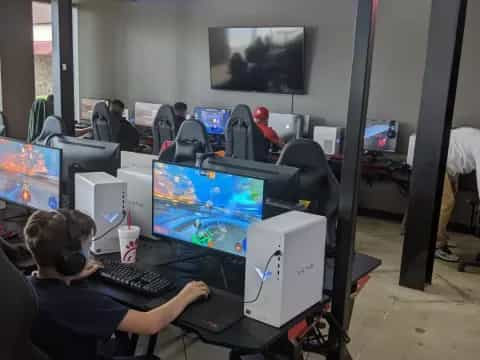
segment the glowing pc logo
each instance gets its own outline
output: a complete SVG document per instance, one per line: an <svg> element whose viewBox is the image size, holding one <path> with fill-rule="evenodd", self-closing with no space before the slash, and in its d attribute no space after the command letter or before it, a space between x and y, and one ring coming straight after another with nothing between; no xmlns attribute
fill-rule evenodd
<svg viewBox="0 0 480 360"><path fill-rule="evenodd" d="M273 273L271 271L263 272L264 271L257 267L256 266L255 270L257 274L261 280L262 281L266 281L273 277Z"/></svg>

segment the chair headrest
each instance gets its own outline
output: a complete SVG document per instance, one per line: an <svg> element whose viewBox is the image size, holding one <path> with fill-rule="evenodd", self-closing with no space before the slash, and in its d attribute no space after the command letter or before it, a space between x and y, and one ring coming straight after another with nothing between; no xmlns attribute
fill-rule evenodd
<svg viewBox="0 0 480 360"><path fill-rule="evenodd" d="M95 120L99 118L102 118L106 120L110 120L111 114L105 102L98 102L94 107L94 109L92 115L92 120Z"/></svg>
<svg viewBox="0 0 480 360"><path fill-rule="evenodd" d="M283 149L277 163L282 165L293 166L300 168L316 168L328 166L328 164L323 150L319 144L312 140L308 139L297 139L289 142Z"/></svg>
<svg viewBox="0 0 480 360"><path fill-rule="evenodd" d="M173 107L170 105L162 105L158 111L154 120L154 126L161 127L168 127L174 130L174 132L176 131L175 126L175 113Z"/></svg>
<svg viewBox="0 0 480 360"><path fill-rule="evenodd" d="M255 123L250 109L247 105L241 104L235 107L230 118L229 125L228 123L227 127L235 127L240 126L249 128L256 124Z"/></svg>

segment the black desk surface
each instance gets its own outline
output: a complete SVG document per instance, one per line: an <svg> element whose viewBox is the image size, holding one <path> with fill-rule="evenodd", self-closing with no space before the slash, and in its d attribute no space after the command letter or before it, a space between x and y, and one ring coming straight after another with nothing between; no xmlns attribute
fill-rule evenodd
<svg viewBox="0 0 480 360"><path fill-rule="evenodd" d="M160 241L156 244L147 241L141 243L138 251L137 266L147 269L161 271L180 286L191 280L204 280L213 288L225 290L243 297L244 271L244 262L238 258L221 256L209 253L198 253L198 249L187 247L175 247L165 241ZM204 342L229 348L255 352L263 350L277 341L281 337L286 335L289 329L307 316L319 312L330 299L329 295L333 288L333 274L334 264L333 260L327 260L325 272L325 296L320 302L279 329L248 318L244 318L223 332L217 334L204 330L184 321L181 316L175 321L175 325L194 331ZM174 296L174 293L167 294L163 297L153 299L129 292L117 287L111 286L99 281L92 281L91 286L103 293L139 310L149 310L164 303ZM354 259L352 279L353 285L361 278L374 270L381 264L380 260L361 254L357 254ZM187 257L197 255L203 257L165 266L161 264L178 256Z"/></svg>

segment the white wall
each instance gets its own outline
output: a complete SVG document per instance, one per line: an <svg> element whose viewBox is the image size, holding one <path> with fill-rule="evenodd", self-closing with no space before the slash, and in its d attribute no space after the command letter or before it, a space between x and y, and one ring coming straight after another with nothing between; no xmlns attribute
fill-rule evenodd
<svg viewBox="0 0 480 360"><path fill-rule="evenodd" d="M291 96L283 95L218 91L210 90L208 44L208 26L259 25L306 25L308 29L307 38L307 55L308 95L295 96L295 111L309 113L331 125L345 126L350 82L356 1L352 0L142 0L135 2L120 0L83 0L79 10L80 36L80 92L82 97L119 97L131 105L136 101L172 102L183 99L192 107L196 105L232 105L243 103L253 106L264 104L273 111L290 112ZM406 152L408 137L415 130L418 119L425 60L431 0L381 0L379 8L368 117L398 120L402 125L399 151ZM471 1L469 7L455 118L455 124L468 124L480 127L479 111L476 105L480 73L474 70L480 59L480 46L475 42L480 23L473 20L480 17L480 2Z"/></svg>

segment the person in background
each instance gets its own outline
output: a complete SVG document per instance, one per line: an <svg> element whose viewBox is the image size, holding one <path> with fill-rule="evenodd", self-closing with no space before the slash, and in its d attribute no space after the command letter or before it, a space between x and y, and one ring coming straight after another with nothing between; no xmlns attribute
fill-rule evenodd
<svg viewBox="0 0 480 360"><path fill-rule="evenodd" d="M176 131L178 132L180 127L187 117L187 112L188 108L187 104L186 104L182 102L178 102L174 104L175 119Z"/></svg>
<svg viewBox="0 0 480 360"><path fill-rule="evenodd" d="M96 230L95 223L90 217L76 210L59 210L54 212L37 211L30 216L24 230L25 242L35 261L37 269L29 279L35 291L38 301L39 313L33 325L31 334L33 343L49 356L53 360L82 360L99 359L101 354L98 344L110 338L115 331L145 335L153 335L165 328L183 312L188 305L202 297L206 297L210 294L207 285L201 282L190 282L172 300L147 312L133 310L90 288L84 280L93 274L102 266L98 263L87 260L92 239ZM84 264L77 260L81 253L84 257ZM78 273L71 273L76 270L72 264L79 269L83 267ZM68 256L74 261L67 262Z"/></svg>
<svg viewBox="0 0 480 360"><path fill-rule="evenodd" d="M111 113L118 116L123 119L123 115L125 108L125 104L120 100L116 99L112 101L110 105L110 109Z"/></svg>
<svg viewBox="0 0 480 360"><path fill-rule="evenodd" d="M280 148L283 147L284 143L282 139L278 135L272 128L268 126L269 114L269 110L265 107L261 106L256 109L254 113L254 119L257 126L260 130L267 141L276 146Z"/></svg>
<svg viewBox="0 0 480 360"><path fill-rule="evenodd" d="M480 129L465 127L461 127L452 130L450 136L450 141L447 162L446 166L447 170L444 181L441 206L439 218L435 258L449 262L459 262L459 257L451 251L447 229L452 214L455 206L455 199L458 188L458 176L469 174L476 171L476 176L477 188L480 192Z"/></svg>
<svg viewBox="0 0 480 360"><path fill-rule="evenodd" d="M125 106L121 100L116 99L111 102L110 107L110 111L113 116L113 120L119 123L118 136L118 140L121 146L121 150L128 151L135 151L139 145L140 137L137 130L128 120L123 117Z"/></svg>

